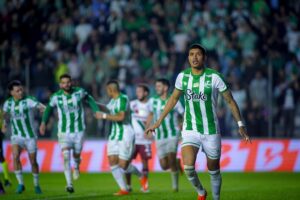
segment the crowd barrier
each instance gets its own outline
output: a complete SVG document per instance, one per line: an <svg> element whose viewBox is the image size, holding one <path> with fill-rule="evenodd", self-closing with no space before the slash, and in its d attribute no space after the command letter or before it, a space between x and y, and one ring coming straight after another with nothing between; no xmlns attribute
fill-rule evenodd
<svg viewBox="0 0 300 200"><path fill-rule="evenodd" d="M279 140L277 139L263 139L261 140L257 139L252 141L252 144L247 144L243 141L230 139L222 139L222 154L220 162L222 171L241 172L279 171L298 172L300 171L300 140L286 139ZM84 142L82 154L81 171L88 172L105 172L110 171L106 152L107 142L102 140L88 140ZM41 172L63 172L63 161L61 151L57 141L47 140L40 140L38 143L38 154L37 158ZM5 157L9 164L10 170L13 170L12 154L12 148L9 141L5 141L3 145ZM161 171L156 151L155 144L152 144L152 151L153 155L149 166L151 171ZM196 168L199 171L207 171L206 160L204 153L198 153ZM27 153L24 151L21 155L21 160L23 167L23 171L31 172L31 168ZM141 168L140 158L133 161L133 164L140 168ZM181 158L180 147L180 143L179 145L177 157Z"/></svg>

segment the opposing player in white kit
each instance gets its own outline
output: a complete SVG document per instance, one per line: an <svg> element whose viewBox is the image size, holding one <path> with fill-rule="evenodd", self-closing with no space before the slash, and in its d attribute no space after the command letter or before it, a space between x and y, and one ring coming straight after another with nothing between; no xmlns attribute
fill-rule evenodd
<svg viewBox="0 0 300 200"><path fill-rule="evenodd" d="M22 149L26 149L29 155L30 162L32 167L32 172L34 181L35 193L39 194L42 193L39 183L39 168L36 157L37 153L37 142L36 144L37 137L36 132L33 125L33 110L37 109L43 112L45 108L45 106L39 102L33 97L29 96L24 96L24 92L23 87L20 81L14 80L8 84L8 89L10 93L11 97L6 100L3 107L4 115L4 119L2 128L2 132L5 133L7 130L7 125L6 121L10 118L11 136L11 141L13 152L14 167L15 173L18 183L16 193L21 194L25 189L22 172L22 166L20 161L20 157Z"/></svg>
<svg viewBox="0 0 300 200"><path fill-rule="evenodd" d="M109 162L113 176L120 188L120 190L113 194L118 196L125 195L129 195L129 190L127 187L125 179L125 173L131 173L137 175L140 179L141 184L142 188L145 188L145 181L143 177L141 172L134 166L130 164L130 160L132 156L134 145L134 132L131 123L131 118L129 105L129 101L128 97L120 92L118 81L112 80L106 84L106 90L108 95L111 99L107 105L100 104L100 110L106 112L101 114L96 118L112 121L112 126L107 146L107 153Z"/></svg>
<svg viewBox="0 0 300 200"><path fill-rule="evenodd" d="M148 191L148 173L149 173L148 160L152 158L151 144L152 142L150 139L146 138L144 133L147 119L151 111L149 102L148 97L150 92L148 86L144 84L139 84L136 88L136 95L137 99L130 101L130 107L132 119L132 125L134 130L135 136L135 145L134 152L131 159L135 159L139 154L142 161L142 173L145 180L145 185L147 188L142 188L144 193ZM131 190L131 174L126 174L126 179L129 190Z"/></svg>
<svg viewBox="0 0 300 200"><path fill-rule="evenodd" d="M206 57L206 50L199 44L194 44L190 46L188 54L188 60L191 67L181 72L177 77L174 90L158 120L152 126L147 129L145 133L150 134L162 124L163 120L176 104L183 93L185 100L185 109L182 136L182 155L184 166L184 170L188 179L198 193L198 200L205 200L207 195L206 191L202 185L195 170L195 163L199 149L205 153L207 160L207 166L211 179L212 195L214 200L219 200L222 179L220 172L221 139L216 112L216 106L218 93L221 93L228 104L239 128L239 133L246 142L251 142L241 118L240 111L227 86L221 74L214 70L204 66L204 62Z"/></svg>
<svg viewBox="0 0 300 200"><path fill-rule="evenodd" d="M160 164L163 170L171 169L172 187L173 191L176 192L178 191L179 166L179 162L176 159L179 136L179 128L178 117L184 113L184 109L181 103L179 101L173 109L166 117L162 122L162 126L157 129L155 134L156 146ZM157 121L161 114L170 96L168 92L170 85L169 81L166 79L158 79L155 83L155 88L157 95L150 99L150 108L151 112L147 120L147 127L153 119Z"/></svg>
<svg viewBox="0 0 300 200"><path fill-rule="evenodd" d="M85 124L83 103L87 102L95 114L95 116L100 115L99 109L93 97L88 94L83 88L77 87L72 87L72 79L68 74L60 75L60 89L51 96L50 101L43 115L42 122L40 126L40 132L42 135L45 134L46 124L53 108L56 107L58 112L58 141L60 145L63 155L64 159L64 172L67 184L66 189L67 192L72 193L74 192L72 181L71 172L71 150L73 150L73 156L75 164L73 173L73 177L75 180L79 178L79 170L81 158L80 158L83 142L84 132L86 127Z"/></svg>

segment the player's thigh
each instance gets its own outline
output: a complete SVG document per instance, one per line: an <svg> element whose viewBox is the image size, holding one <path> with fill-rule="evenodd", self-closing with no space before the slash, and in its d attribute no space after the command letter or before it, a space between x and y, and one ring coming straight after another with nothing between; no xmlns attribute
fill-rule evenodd
<svg viewBox="0 0 300 200"><path fill-rule="evenodd" d="M151 145L149 144L139 144L141 145L136 145L138 154L140 155L142 160L148 160L152 158L152 154Z"/></svg>
<svg viewBox="0 0 300 200"><path fill-rule="evenodd" d="M119 159L123 160L127 160L127 161L131 160L131 159L133 152L135 144L134 143L134 136L131 131L131 129L124 129L124 133L123 138L120 142L119 140Z"/></svg>
<svg viewBox="0 0 300 200"><path fill-rule="evenodd" d="M58 141L59 145L63 152L63 150L72 149L74 145L74 144L70 136L68 135L70 134L58 134Z"/></svg>
<svg viewBox="0 0 300 200"><path fill-rule="evenodd" d="M182 160L184 165L193 166L194 166L197 156L199 149L203 148L202 147L202 143L200 137L200 133L193 131L182 131L182 141L181 148Z"/></svg>
<svg viewBox="0 0 300 200"><path fill-rule="evenodd" d="M156 148L157 154L159 159L161 160L167 157L168 151L168 141L166 140L157 140L156 143Z"/></svg>
<svg viewBox="0 0 300 200"><path fill-rule="evenodd" d="M216 160L220 159L221 153L221 135L219 134L214 134L212 135L204 135L205 139L203 139L202 144L202 151L207 155L205 156L211 160Z"/></svg>
<svg viewBox="0 0 300 200"><path fill-rule="evenodd" d="M119 152L119 142L116 140L109 140L107 144L107 155L110 156L117 156L118 158Z"/></svg>
<svg viewBox="0 0 300 200"><path fill-rule="evenodd" d="M23 148L26 148L25 144L25 140L24 138L16 137L11 137L12 152L13 154L14 159L19 159L21 152Z"/></svg>
<svg viewBox="0 0 300 200"><path fill-rule="evenodd" d="M37 150L37 140L34 138L30 138L32 139L26 139L25 142L26 149L29 154L36 154Z"/></svg>
<svg viewBox="0 0 300 200"><path fill-rule="evenodd" d="M82 132L78 132L80 133L75 133L77 134L73 137L74 149L74 153L76 154L80 154L82 150L83 146L84 137L84 133Z"/></svg>
<svg viewBox="0 0 300 200"><path fill-rule="evenodd" d="M169 154L170 154L172 153L176 155L177 154L178 142L178 138L170 138L172 139L168 139L166 152Z"/></svg>

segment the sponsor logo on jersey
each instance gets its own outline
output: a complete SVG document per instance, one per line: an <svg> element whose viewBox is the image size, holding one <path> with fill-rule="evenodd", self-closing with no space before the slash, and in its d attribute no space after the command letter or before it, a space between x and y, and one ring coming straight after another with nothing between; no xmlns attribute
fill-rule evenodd
<svg viewBox="0 0 300 200"><path fill-rule="evenodd" d="M203 100L201 101L205 101L207 100L207 96L202 92L201 92L198 94L191 90L192 89L187 89L185 95L186 100L198 101Z"/></svg>

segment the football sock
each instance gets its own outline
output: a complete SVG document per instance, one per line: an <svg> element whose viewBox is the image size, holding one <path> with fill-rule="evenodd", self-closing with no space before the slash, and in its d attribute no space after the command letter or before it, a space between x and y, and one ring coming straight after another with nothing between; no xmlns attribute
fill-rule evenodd
<svg viewBox="0 0 300 200"><path fill-rule="evenodd" d="M8 166L6 161L5 161L3 162L2 163L2 168L4 176L5 181L6 180L10 180Z"/></svg>
<svg viewBox="0 0 300 200"><path fill-rule="evenodd" d="M19 184L24 185L23 177L22 172L21 170L16 170L15 173L18 183Z"/></svg>
<svg viewBox="0 0 300 200"><path fill-rule="evenodd" d="M69 150L65 150L63 151L64 163L64 172L67 184L67 186L72 186L71 170L70 161L70 152Z"/></svg>
<svg viewBox="0 0 300 200"><path fill-rule="evenodd" d="M172 188L177 190L178 188L178 183L179 175L178 171L175 172L171 171L172 184Z"/></svg>
<svg viewBox="0 0 300 200"><path fill-rule="evenodd" d="M39 186L39 174L35 173L33 173L33 180L34 186Z"/></svg>
<svg viewBox="0 0 300 200"><path fill-rule="evenodd" d="M208 173L209 172L211 180L211 184L213 199L215 200L219 200L220 198L220 193L222 181L222 177L221 176L220 170L210 171L209 169Z"/></svg>
<svg viewBox="0 0 300 200"><path fill-rule="evenodd" d="M144 167L142 171L143 176L148 177L149 169L147 168L145 169Z"/></svg>
<svg viewBox="0 0 300 200"><path fill-rule="evenodd" d="M113 165L115 166L111 166L111 168L112 174L118 185L119 185L120 189L125 190L127 190L126 185L125 179L124 176L124 170L123 170L117 165Z"/></svg>
<svg viewBox="0 0 300 200"><path fill-rule="evenodd" d="M126 171L124 172L126 173L130 173L136 175L140 178L142 177L142 174L134 165L130 164L129 165Z"/></svg>
<svg viewBox="0 0 300 200"><path fill-rule="evenodd" d="M81 158L74 158L74 167L75 169L79 169L80 163L81 162Z"/></svg>
<svg viewBox="0 0 300 200"><path fill-rule="evenodd" d="M204 195L205 193L205 191L198 177L198 175L195 170L195 167L194 166L190 166L184 165L184 170L186 175L188 179L191 183L199 195Z"/></svg>

